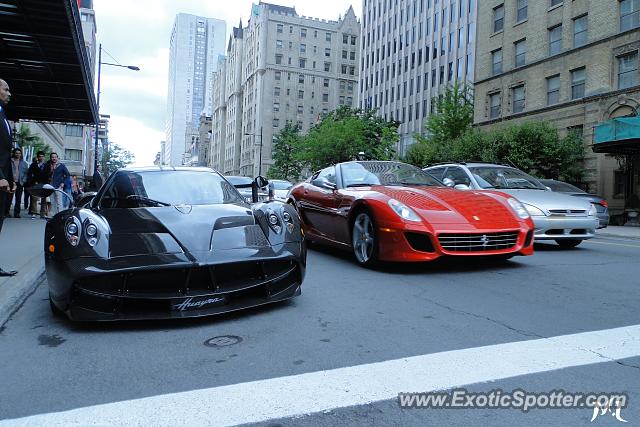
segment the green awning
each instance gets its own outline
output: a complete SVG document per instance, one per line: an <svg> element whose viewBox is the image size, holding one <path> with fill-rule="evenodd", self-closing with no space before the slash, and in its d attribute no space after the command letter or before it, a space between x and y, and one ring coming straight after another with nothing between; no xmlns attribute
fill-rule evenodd
<svg viewBox="0 0 640 427"><path fill-rule="evenodd" d="M613 119L596 126L594 138L593 151L597 153L626 154L640 154L640 115L635 117L624 117Z"/></svg>

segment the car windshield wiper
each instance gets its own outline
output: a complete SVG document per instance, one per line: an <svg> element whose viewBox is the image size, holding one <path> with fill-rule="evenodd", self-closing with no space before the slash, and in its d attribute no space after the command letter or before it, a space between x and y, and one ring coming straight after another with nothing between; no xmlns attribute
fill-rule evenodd
<svg viewBox="0 0 640 427"><path fill-rule="evenodd" d="M131 200L131 199L149 203L158 206L171 206L171 204L169 203L164 202L156 200L142 196L136 195L130 195L126 197L126 199Z"/></svg>
<svg viewBox="0 0 640 427"><path fill-rule="evenodd" d="M418 186L434 186L434 184L422 182L414 182L406 181L402 181L397 184L401 185Z"/></svg>
<svg viewBox="0 0 640 427"><path fill-rule="evenodd" d="M354 187L368 187L378 185L380 184L364 183L357 183L355 184L350 184L346 186L347 188Z"/></svg>
<svg viewBox="0 0 640 427"><path fill-rule="evenodd" d="M543 189L535 187L519 186L515 186L517 187L505 187L505 189L524 189L541 190L545 190L547 189Z"/></svg>

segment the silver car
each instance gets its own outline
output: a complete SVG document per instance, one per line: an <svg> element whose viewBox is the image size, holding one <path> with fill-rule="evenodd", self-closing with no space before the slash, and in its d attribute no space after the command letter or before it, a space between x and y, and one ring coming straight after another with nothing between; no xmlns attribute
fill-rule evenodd
<svg viewBox="0 0 640 427"><path fill-rule="evenodd" d="M423 169L448 185L463 190L467 189L482 190L497 190L513 196L523 203L532 217L535 227L535 240L555 240L560 246L568 248L577 246L584 240L594 237L599 224L596 208L587 200L551 191L535 178L517 169L507 166L482 163L468 163L460 164L453 163L436 165Z"/></svg>
<svg viewBox="0 0 640 427"><path fill-rule="evenodd" d="M290 190L294 185L290 182L285 180L271 179L269 182L273 189L274 199L281 201L286 202Z"/></svg>

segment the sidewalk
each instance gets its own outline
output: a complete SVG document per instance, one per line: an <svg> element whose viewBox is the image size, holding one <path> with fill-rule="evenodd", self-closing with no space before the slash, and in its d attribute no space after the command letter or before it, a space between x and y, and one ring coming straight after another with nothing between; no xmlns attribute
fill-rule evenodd
<svg viewBox="0 0 640 427"><path fill-rule="evenodd" d="M640 227L628 226L609 226L606 228L597 230L596 235L602 237L613 237L635 239L640 239Z"/></svg>
<svg viewBox="0 0 640 427"><path fill-rule="evenodd" d="M18 275L11 277L0 277L0 328L33 291L39 283L44 273L43 237L46 221L39 219L31 220L26 214L24 218L17 219L11 218L5 218L3 229L0 235L0 267L6 270L18 270Z"/></svg>

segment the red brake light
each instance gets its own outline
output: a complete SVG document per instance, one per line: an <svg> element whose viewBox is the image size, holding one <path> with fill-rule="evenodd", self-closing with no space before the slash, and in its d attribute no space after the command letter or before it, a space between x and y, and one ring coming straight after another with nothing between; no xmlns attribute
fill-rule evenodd
<svg viewBox="0 0 640 427"><path fill-rule="evenodd" d="M600 205L606 208L608 208L608 203L607 201L603 199L600 203Z"/></svg>

